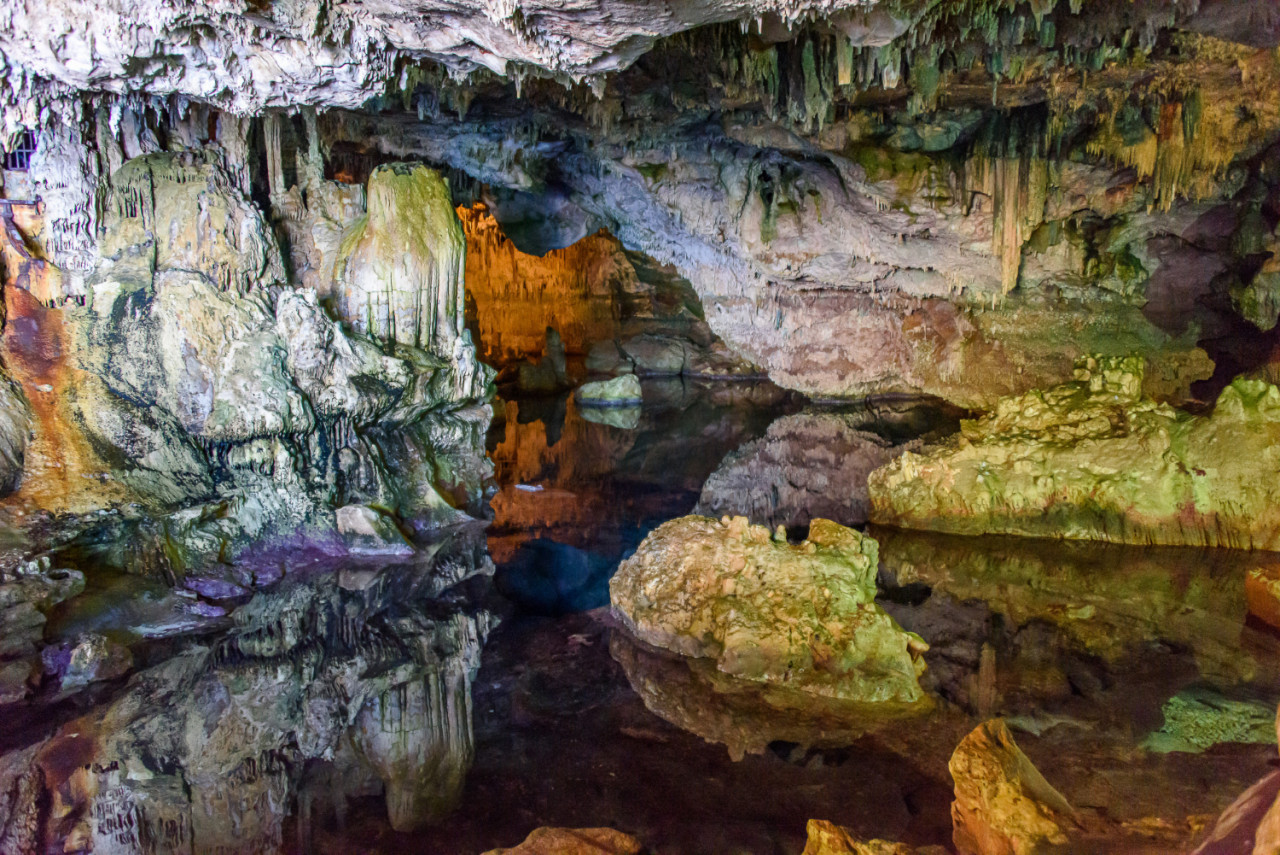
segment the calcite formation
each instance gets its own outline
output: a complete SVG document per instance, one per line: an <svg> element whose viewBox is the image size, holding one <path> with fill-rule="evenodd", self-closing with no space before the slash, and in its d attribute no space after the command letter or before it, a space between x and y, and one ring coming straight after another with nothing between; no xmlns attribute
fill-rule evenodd
<svg viewBox="0 0 1280 855"><path fill-rule="evenodd" d="M961 742L951 757L949 768L955 783L955 800L952 806L955 846L962 855L1028 855L1051 852L1069 842L1068 834L1074 827L1074 809L1044 778L1017 745L1004 722L997 719L983 723Z"/></svg>
<svg viewBox="0 0 1280 855"><path fill-rule="evenodd" d="M592 407L623 407L639 405L642 399L641 381L633 375L627 374L609 380L588 382L575 391L575 399L580 405Z"/></svg>
<svg viewBox="0 0 1280 855"><path fill-rule="evenodd" d="M422 165L394 164L375 169L368 182L366 214L343 239L335 270L338 315L358 332L452 357L454 344L464 336L463 274L465 239L452 205L448 186L438 173Z"/></svg>
<svg viewBox="0 0 1280 855"><path fill-rule="evenodd" d="M803 855L940 855L947 850L936 846L914 847L901 843L879 839L865 840L860 839L848 829L836 825L827 821L810 819L807 826L807 842Z"/></svg>
<svg viewBox="0 0 1280 855"><path fill-rule="evenodd" d="M1280 518L1272 474L1280 467L1280 389L1261 381L1237 380L1223 391L1209 415L1192 415L1142 395L1142 361L1089 359L1078 368L1075 382L1001 400L989 415L964 423L958 436L920 453L908 452L869 478L873 521L884 524L965 534L998 533L1147 544L1194 545L1280 550Z"/></svg>
<svg viewBox="0 0 1280 855"><path fill-rule="evenodd" d="M688 657L711 659L721 672L738 679L783 685L834 698L872 702L916 702L923 697L917 681L924 668L919 655L928 647L919 637L903 631L875 602L876 541L828 520L814 520L807 540L797 545L761 526L750 525L745 517L714 519L690 515L664 524L650 534L609 583L613 611L639 639Z"/></svg>

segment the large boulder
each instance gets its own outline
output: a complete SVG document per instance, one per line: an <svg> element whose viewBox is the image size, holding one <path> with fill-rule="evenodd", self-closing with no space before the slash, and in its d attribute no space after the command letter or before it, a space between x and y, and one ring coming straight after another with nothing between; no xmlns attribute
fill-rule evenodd
<svg viewBox="0 0 1280 855"><path fill-rule="evenodd" d="M946 849L938 846L915 847L902 843L880 839L862 840L850 830L827 821L810 819L807 826L807 843L802 855L945 855Z"/></svg>
<svg viewBox="0 0 1280 855"><path fill-rule="evenodd" d="M602 407L623 407L639 405L643 399L640 380L634 374L624 374L609 380L593 381L584 384L575 391L575 399L581 406Z"/></svg>
<svg viewBox="0 0 1280 855"><path fill-rule="evenodd" d="M961 855L1030 855L1047 852L1068 842L1068 833L1074 826L1074 811L1065 798L1050 785L1016 744L1003 721L996 719L981 724L961 742L948 763L955 785L955 800L952 805L953 841Z"/></svg>
<svg viewBox="0 0 1280 855"><path fill-rule="evenodd" d="M920 637L902 630L876 603L877 544L871 538L827 520L814 520L807 540L796 545L743 517L716 519L690 515L663 524L646 538L632 557L624 561L609 585L613 611L639 640L690 657L712 659L721 672L740 679L788 686L818 695L867 702L917 702L924 697L917 680L925 667L920 655L928 647Z"/></svg>
<svg viewBox="0 0 1280 855"><path fill-rule="evenodd" d="M541 827L536 829L521 843L513 847L490 850L484 855L640 855L645 847L635 838L610 828L597 828L575 829Z"/></svg>
<svg viewBox="0 0 1280 855"><path fill-rule="evenodd" d="M1280 389L1261 381L1237 380L1222 392L1212 413L1199 417L1142 396L1142 361L1128 358L1116 360L1091 359L1081 363L1074 382L1001 400L991 414L962 424L961 434L921 454L909 452L872 474L869 482L873 522L963 534L999 533L1151 544L1212 546L1280 550Z"/></svg>

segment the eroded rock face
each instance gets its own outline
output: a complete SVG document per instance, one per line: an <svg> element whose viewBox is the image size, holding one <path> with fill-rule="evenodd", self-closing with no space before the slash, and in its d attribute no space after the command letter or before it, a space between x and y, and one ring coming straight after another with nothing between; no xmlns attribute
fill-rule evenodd
<svg viewBox="0 0 1280 855"><path fill-rule="evenodd" d="M521 843L514 847L492 850L484 855L640 855L644 850L643 844L635 838L610 828L569 829L568 828L537 828Z"/></svg>
<svg viewBox="0 0 1280 855"><path fill-rule="evenodd" d="M480 460L489 380L462 328L461 233L447 189L437 174L421 167L387 168L375 180L372 211L352 223L339 224L333 183L322 180L314 156L298 158L312 208L290 209L301 193L275 195L295 237L323 221L348 236L342 252L324 240L296 244L293 269L305 271L308 287L290 289L275 233L246 192L249 181L231 138L223 146L194 138L188 151L151 153L125 161L105 181L98 263L82 284L86 297L37 307L16 287L13 302L23 310L23 337L6 341L13 370L34 395L32 471L39 474L15 500L78 513L124 502L136 502L152 514L187 509L164 520L175 572L226 559L268 535L334 537L334 505L375 503L429 528L457 521L449 502L476 513L488 470ZM401 197L411 200L419 217L411 252L385 244ZM347 288L364 295L354 331L343 326L322 303ZM363 311L382 299L383 315Z"/></svg>
<svg viewBox="0 0 1280 855"><path fill-rule="evenodd" d="M836 825L828 821L811 819L808 823L807 830L808 838L803 855L940 855L946 850L941 847L930 846L918 848L895 842L877 839L862 841L848 829Z"/></svg>
<svg viewBox="0 0 1280 855"><path fill-rule="evenodd" d="M1073 383L1002 400L990 415L964 424L958 437L919 454L909 452L871 476L872 519L878 523L967 534L998 533L1150 544L1183 544L1280 550L1280 526L1270 474L1280 466L1280 389L1260 381L1238 380L1222 392L1211 414L1196 417L1141 396L1142 365L1136 360L1090 360L1081 366Z"/></svg>
<svg viewBox="0 0 1280 855"><path fill-rule="evenodd" d="M948 764L955 784L956 799L952 807L955 847L965 855L1028 855L1049 851L1068 842L1068 832L1073 826L1073 809L1045 779L1016 744L1006 725L999 719L979 725L958 747Z"/></svg>
<svg viewBox="0 0 1280 855"><path fill-rule="evenodd" d="M845 526L866 524L871 509L866 486L870 474L906 450L918 450L923 444L912 435L930 432L932 418L926 403L916 410L904 401L900 415L885 415L895 405L871 403L862 413L807 411L778 419L770 425L765 437L742 447L726 458L704 485L696 512L712 516L744 515L773 527L805 525L815 518L831 519ZM904 429L899 436L883 436L866 429L873 419L881 426L900 420ZM950 421L944 412L942 422Z"/></svg>
<svg viewBox="0 0 1280 855"><path fill-rule="evenodd" d="M688 657L712 659L720 671L735 678L784 685L821 695L847 700L910 703L923 698L917 680L923 669L919 656L927 647L919 637L902 631L875 603L876 541L830 521L815 520L805 543L793 545L741 517L721 519L692 516L667 522L648 536L631 558L625 560L609 584L613 611L639 639Z"/></svg>

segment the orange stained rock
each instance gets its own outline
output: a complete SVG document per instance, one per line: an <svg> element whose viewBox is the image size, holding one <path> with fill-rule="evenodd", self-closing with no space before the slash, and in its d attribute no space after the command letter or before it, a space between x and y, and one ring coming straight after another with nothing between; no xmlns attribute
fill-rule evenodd
<svg viewBox="0 0 1280 855"><path fill-rule="evenodd" d="M1249 613L1273 627L1280 629L1280 563L1270 562L1250 569L1245 579L1245 595Z"/></svg>
<svg viewBox="0 0 1280 855"><path fill-rule="evenodd" d="M65 324L65 311L43 305L32 292L6 281L4 295L7 317L0 355L11 376L20 383L31 407L34 424L33 439L27 450L23 480L18 490L4 501L10 505L38 507L53 512L81 513L133 499L131 493L111 476L111 467L95 450L86 435L74 406L78 387L85 375L70 364L70 333Z"/></svg>
<svg viewBox="0 0 1280 855"><path fill-rule="evenodd" d="M60 269L44 259L38 239L44 228L42 209L37 204L0 201L0 259L5 285L13 285L29 292L42 304L51 305L62 296L62 278Z"/></svg>
<svg viewBox="0 0 1280 855"><path fill-rule="evenodd" d="M630 836L610 828L571 829L542 827L534 830L523 842L515 847L491 850L484 855L638 855L645 850L642 843Z"/></svg>
<svg viewBox="0 0 1280 855"><path fill-rule="evenodd" d="M547 327L558 330L569 353L584 354L593 342L614 338L617 326L616 295L636 285L635 273L617 240L603 233L588 236L569 247L537 256L520 252L483 205L457 208L467 240L465 286L469 301L467 320L477 322L482 362L498 366L542 356Z"/></svg>
<svg viewBox="0 0 1280 855"><path fill-rule="evenodd" d="M948 763L955 787L955 800L952 805L953 839L956 849L963 855L1033 855L1047 852L1068 843L1067 831L1075 827L1074 810L1062 795L1050 785L1013 740L1012 734L1001 719L993 719L981 724L960 743Z"/></svg>

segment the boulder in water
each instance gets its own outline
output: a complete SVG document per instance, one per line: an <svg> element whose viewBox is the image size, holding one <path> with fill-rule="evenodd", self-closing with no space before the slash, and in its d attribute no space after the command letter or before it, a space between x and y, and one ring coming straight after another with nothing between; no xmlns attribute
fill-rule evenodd
<svg viewBox="0 0 1280 855"><path fill-rule="evenodd" d="M876 603L877 544L873 539L829 520L814 520L807 541L792 545L784 535L750 523L744 518L686 516L663 524L646 538L631 558L625 560L609 585L614 612L641 641L688 656L712 659L720 671L737 678L786 686L829 697L870 702L915 702L924 697L917 681L925 666L920 654L928 647L919 636L904 631Z"/></svg>

